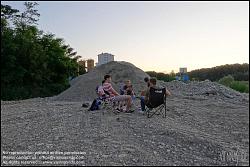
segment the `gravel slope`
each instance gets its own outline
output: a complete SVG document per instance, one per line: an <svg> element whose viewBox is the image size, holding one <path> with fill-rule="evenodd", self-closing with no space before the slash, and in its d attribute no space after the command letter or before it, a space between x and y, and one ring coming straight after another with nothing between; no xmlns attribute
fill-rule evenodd
<svg viewBox="0 0 250 167"><path fill-rule="evenodd" d="M86 74L72 80L71 87L57 96L45 98L39 98L17 101L1 101L1 150L6 151L29 151L33 152L40 151L70 151L68 152L80 151L85 153L82 159L83 165L100 165L104 166L109 165L150 165L154 166L165 165L228 165L232 166L239 165L249 165L249 94L242 94L219 84L208 81L184 83L178 81L166 82L158 81L159 85L165 86L171 91L172 96L167 98L167 117L165 118L156 115L149 119L138 112L130 113L120 113L116 115L111 111L101 110L89 112L86 108L81 108L82 102L90 102L96 97L95 88L101 81L105 74L111 74L114 88L118 90L119 82L129 78L132 82L137 95L143 89L145 85L143 78L149 76L138 68L131 64L126 62L112 62L101 66ZM140 102L138 99L134 102L134 108L138 110ZM1 163L3 166L3 152L1 152ZM245 158L237 156L244 154ZM230 157L233 153L234 157Z"/></svg>
<svg viewBox="0 0 250 167"><path fill-rule="evenodd" d="M84 160L84 165L194 165L249 165L249 161L240 160L239 162L227 160L222 160L220 156L222 152L239 152L249 157L249 103L233 104L221 101L219 102L213 98L198 100L183 98L172 96L168 101L168 107L167 118L162 118L156 115L149 119L144 115L137 112L129 114L127 113L121 113L117 115L109 111L101 110L90 112L81 107L81 102L52 101L48 99L37 99L25 101L7 102L1 102L1 149L7 151L82 151L86 152Z"/></svg>

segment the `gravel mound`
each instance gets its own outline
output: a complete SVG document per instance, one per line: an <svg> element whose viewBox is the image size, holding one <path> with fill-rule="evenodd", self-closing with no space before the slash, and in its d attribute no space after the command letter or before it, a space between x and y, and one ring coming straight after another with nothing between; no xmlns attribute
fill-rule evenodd
<svg viewBox="0 0 250 167"><path fill-rule="evenodd" d="M162 82L160 82L161 84L167 87L171 90L173 94L180 95L193 96L198 95L202 95L209 96L214 95L219 96L223 98L237 99L240 100L245 99L246 101L249 97L249 94L239 92L227 87L216 82L212 82L207 80L205 81L200 81L202 82L197 81L193 81L186 83L182 82L182 81Z"/></svg>
<svg viewBox="0 0 250 167"><path fill-rule="evenodd" d="M143 71L132 64L127 62L122 61L120 62L114 61L97 67L88 73L80 76L71 81L71 87L65 91L58 95L51 98L52 100L59 101L69 101L73 102L88 101L92 101L96 96L95 89L97 85L100 85L104 75L109 73L112 77L112 84L115 89L119 92L119 88L121 83L128 79L130 79L134 87L135 92L138 96L141 91L145 89L144 77L150 77ZM207 98L214 97L233 102L249 102L249 94L244 94L236 91L230 88L224 86L218 83L206 80L201 82L195 81L191 81L187 83L180 81L176 81L168 82L158 81L158 84L166 87L170 90L173 95L178 96L194 97Z"/></svg>
<svg viewBox="0 0 250 167"><path fill-rule="evenodd" d="M58 95L52 98L52 100L61 101L91 101L94 97L95 99L96 95L95 90L97 85L100 85L103 79L104 75L109 74L112 76L112 84L114 88L118 91L121 83L128 79L130 79L133 85L134 89L137 94L142 91L145 87L144 79L145 77L149 77L150 76L143 71L132 64L127 62L120 62L114 61L97 67L91 71L72 80L70 88Z"/></svg>

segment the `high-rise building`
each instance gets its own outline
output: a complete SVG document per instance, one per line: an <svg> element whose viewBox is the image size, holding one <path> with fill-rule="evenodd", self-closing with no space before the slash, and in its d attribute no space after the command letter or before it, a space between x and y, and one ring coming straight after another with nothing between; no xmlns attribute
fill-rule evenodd
<svg viewBox="0 0 250 167"><path fill-rule="evenodd" d="M183 67L185 68L180 68L179 72L182 74L186 74L187 72L187 67Z"/></svg>
<svg viewBox="0 0 250 167"><path fill-rule="evenodd" d="M87 62L87 70L88 72L92 69L94 68L94 60L92 59L88 59Z"/></svg>
<svg viewBox="0 0 250 167"><path fill-rule="evenodd" d="M177 80L181 80L185 82L189 81L189 77L187 73L187 67L183 67L185 68L180 68L179 73L179 79Z"/></svg>
<svg viewBox="0 0 250 167"><path fill-rule="evenodd" d="M96 63L96 67L97 66L108 63L108 62L113 61L114 61L114 55L107 53L102 53L98 55L98 63Z"/></svg>

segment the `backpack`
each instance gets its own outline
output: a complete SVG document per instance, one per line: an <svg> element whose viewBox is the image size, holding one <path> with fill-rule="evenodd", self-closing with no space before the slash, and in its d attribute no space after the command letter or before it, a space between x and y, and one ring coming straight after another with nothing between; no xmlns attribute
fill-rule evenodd
<svg viewBox="0 0 250 167"><path fill-rule="evenodd" d="M101 101L97 99L94 99L92 103L90 108L89 109L90 111L99 110L100 108Z"/></svg>

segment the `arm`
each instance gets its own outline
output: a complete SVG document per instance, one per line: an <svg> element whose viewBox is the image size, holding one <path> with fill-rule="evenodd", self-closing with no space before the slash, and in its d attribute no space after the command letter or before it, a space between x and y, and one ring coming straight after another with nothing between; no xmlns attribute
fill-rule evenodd
<svg viewBox="0 0 250 167"><path fill-rule="evenodd" d="M145 96L145 92L147 91L143 90L141 93L141 96Z"/></svg>
<svg viewBox="0 0 250 167"><path fill-rule="evenodd" d="M145 101L148 101L149 99L150 87L145 91Z"/></svg>
<svg viewBox="0 0 250 167"><path fill-rule="evenodd" d="M106 91L115 95L119 95L120 94L115 91L110 83L105 83L105 85L103 87L104 91Z"/></svg>
<svg viewBox="0 0 250 167"><path fill-rule="evenodd" d="M111 87L111 90L113 94L117 96L118 95L120 94L112 88L114 87Z"/></svg>
<svg viewBox="0 0 250 167"><path fill-rule="evenodd" d="M171 94L166 88L166 94L167 96L171 96Z"/></svg>

